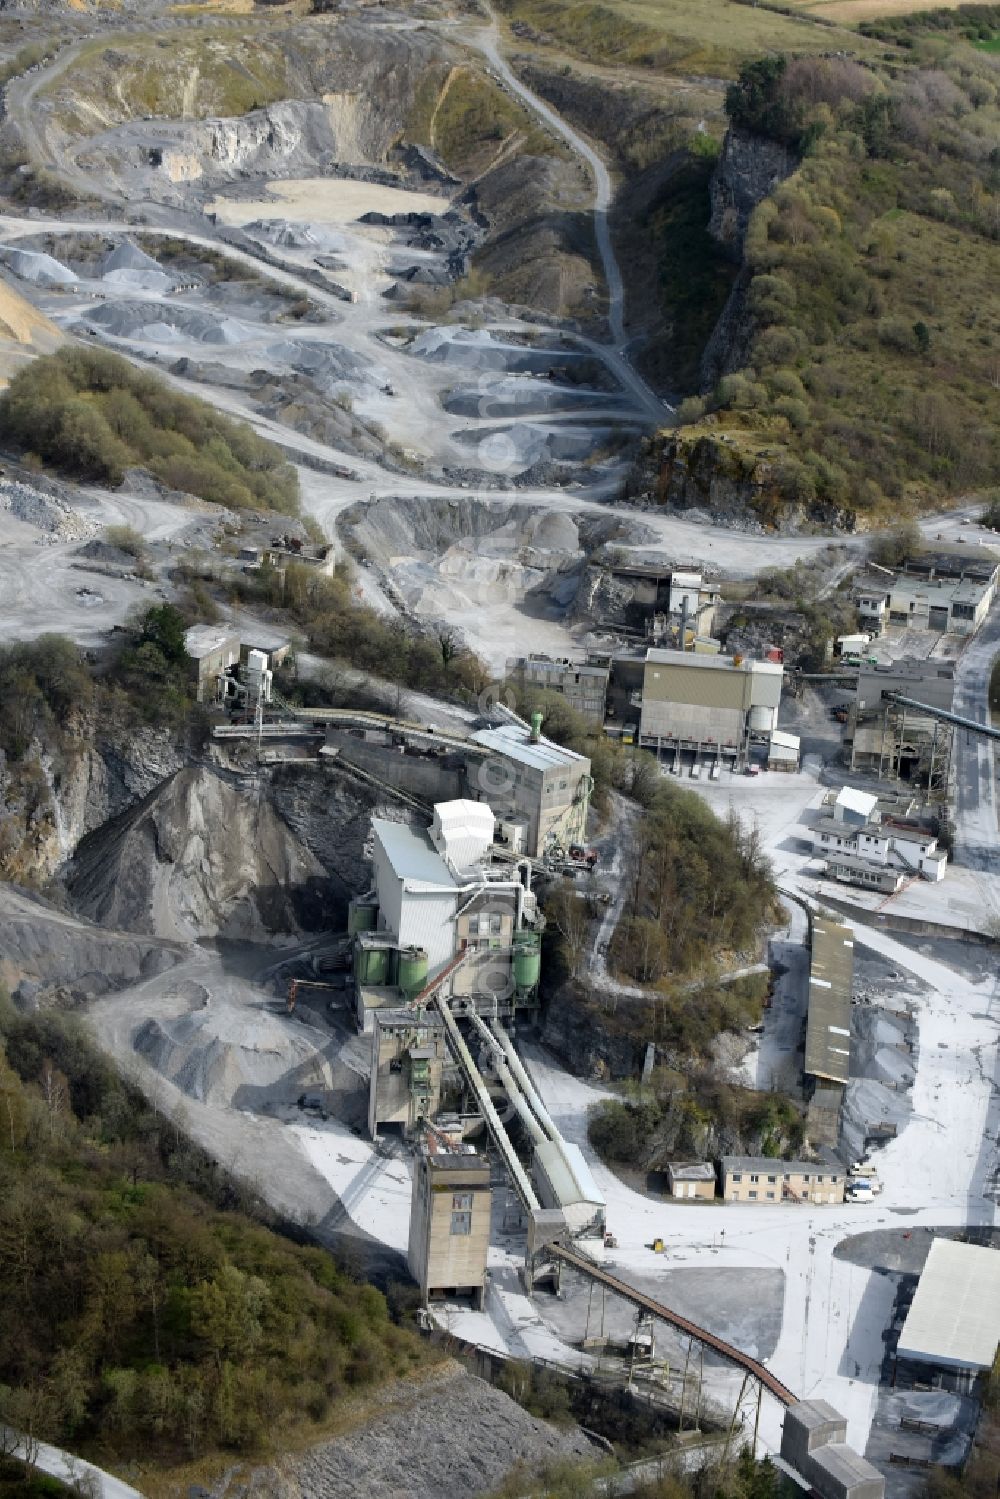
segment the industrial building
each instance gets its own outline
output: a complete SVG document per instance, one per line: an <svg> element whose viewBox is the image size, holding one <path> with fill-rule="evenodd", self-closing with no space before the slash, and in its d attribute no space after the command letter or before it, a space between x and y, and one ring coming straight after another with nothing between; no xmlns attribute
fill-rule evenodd
<svg viewBox="0 0 1000 1499"><path fill-rule="evenodd" d="M995 556L985 548L979 556L963 549L962 553L919 554L906 559L900 572L894 576L885 573L878 579L868 575L855 586L855 597L861 617L866 626L880 634L888 627L912 628L969 636L980 628L996 596L1000 567Z"/></svg>
<svg viewBox="0 0 1000 1499"><path fill-rule="evenodd" d="M708 1162L669 1162L666 1168L668 1190L671 1196L678 1199L693 1200L713 1200L716 1193L716 1179L714 1167Z"/></svg>
<svg viewBox="0 0 1000 1499"><path fill-rule="evenodd" d="M771 734L768 746L768 770L795 773L800 768L801 756L801 744L800 737L783 731L774 730Z"/></svg>
<svg viewBox="0 0 1000 1499"><path fill-rule="evenodd" d="M512 853L538 857L555 848L584 843L592 784L590 760L547 739L541 733L541 714L533 713L530 728L516 721L472 733L472 743L491 752L485 759L478 755L466 768L470 793L492 808L500 824L501 835Z"/></svg>
<svg viewBox="0 0 1000 1499"><path fill-rule="evenodd" d="M440 1107L443 1076L450 1060L440 1019L429 1009L403 1008L379 1008L371 1017L372 1039L368 1126L371 1137L376 1138L382 1125L398 1125L405 1136L411 1135L423 1121L433 1118Z"/></svg>
<svg viewBox="0 0 1000 1499"><path fill-rule="evenodd" d="M914 707L886 701L885 692L899 694L931 708L951 711L954 692L954 664L942 661L910 659L886 665L866 663L859 671L855 702L843 735L843 757L851 769L871 773L882 779L919 781L930 789L946 785L954 729Z"/></svg>
<svg viewBox="0 0 1000 1499"><path fill-rule="evenodd" d="M1000 1344L1000 1253L996 1249L935 1237L898 1339L896 1354L898 1376L900 1363L918 1367L910 1370L917 1382L958 1391L970 1390L977 1377L991 1370Z"/></svg>
<svg viewBox="0 0 1000 1499"><path fill-rule="evenodd" d="M738 764L745 760L752 736L768 739L777 726L784 667L778 662L749 661L739 657L726 657L651 647L646 653L643 671L639 744L658 751L664 748L687 749L734 757Z"/></svg>
<svg viewBox="0 0 1000 1499"><path fill-rule="evenodd" d="M811 1079L845 1086L849 1080L851 1003L853 994L854 938L851 929L824 918L814 917L812 923L812 942L805 1058L805 1072Z"/></svg>
<svg viewBox="0 0 1000 1499"><path fill-rule="evenodd" d="M359 1027L370 1031L375 1010L415 1004L431 982L438 982L447 968L449 994L483 999L508 1011L536 1002L540 965L540 933L543 922L530 883L530 864L513 860L494 845L495 817L484 803L458 800L436 805L429 831L378 818L372 820L373 889L350 904L349 927L354 937L355 1002Z"/></svg>
<svg viewBox="0 0 1000 1499"><path fill-rule="evenodd" d="M609 664L579 664L567 660L553 660L547 656L533 655L517 661L508 674L515 686L526 692L533 690L557 692L564 697L571 707L594 725L603 725L610 668Z"/></svg>
<svg viewBox="0 0 1000 1499"><path fill-rule="evenodd" d="M910 877L919 877L937 882L944 878L948 854L938 846L938 836L914 820L882 815L876 795L845 787L837 795L830 813L823 811L813 824L813 844L816 855L833 861L843 873L837 877L879 889L878 882L861 879L866 864L874 871L894 870ZM853 862L849 866L843 863L845 855Z"/></svg>
<svg viewBox="0 0 1000 1499"><path fill-rule="evenodd" d="M241 646L239 634L224 626L201 624L189 627L185 633L184 643L189 665L189 675L194 684L196 699L199 703L216 701L224 696L224 680L230 669L239 662Z"/></svg>
<svg viewBox="0 0 1000 1499"><path fill-rule="evenodd" d="M885 1481L876 1468L847 1444L847 1420L825 1400L796 1401L789 1407L784 1418L780 1451L781 1465L792 1469L809 1487L809 1492L823 1499L884 1499Z"/></svg>
<svg viewBox="0 0 1000 1499"><path fill-rule="evenodd" d="M572 1236L603 1239L605 1224L605 1198L596 1184L579 1146L560 1138L539 1141L535 1145L532 1163L532 1175L542 1209L560 1209Z"/></svg>
<svg viewBox="0 0 1000 1499"><path fill-rule="evenodd" d="M724 1156L720 1163L723 1199L728 1202L768 1203L809 1201L815 1205L843 1203L846 1182L843 1170L819 1164L762 1157Z"/></svg>
<svg viewBox="0 0 1000 1499"><path fill-rule="evenodd" d="M482 1308L485 1291L487 1254L490 1234L492 1198L489 1161L470 1147L456 1150L424 1149L418 1153L414 1168L408 1250L408 1264L425 1306L433 1296L471 1296L477 1308Z"/></svg>

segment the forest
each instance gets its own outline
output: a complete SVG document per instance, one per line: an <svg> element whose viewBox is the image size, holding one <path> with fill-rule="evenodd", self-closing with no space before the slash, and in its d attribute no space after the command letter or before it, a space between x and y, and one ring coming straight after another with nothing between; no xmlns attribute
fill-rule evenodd
<svg viewBox="0 0 1000 1499"><path fill-rule="evenodd" d="M106 351L75 346L38 358L17 373L0 399L0 439L70 478L120 487L129 468L144 467L166 486L233 509L267 509L294 515L298 510L298 478L276 446L257 436L249 426L223 416L202 400L174 391L157 375L141 371L121 357Z"/></svg>
<svg viewBox="0 0 1000 1499"><path fill-rule="evenodd" d="M323 1249L298 1245L269 1227L263 1205L232 1181L116 1074L73 1019L52 1014L19 1015L5 999L0 1004L0 1421L69 1446L108 1467L125 1456L162 1467L220 1452L257 1455L322 1434L347 1397L412 1369L432 1356L416 1337L393 1324L381 1293L350 1278Z"/></svg>

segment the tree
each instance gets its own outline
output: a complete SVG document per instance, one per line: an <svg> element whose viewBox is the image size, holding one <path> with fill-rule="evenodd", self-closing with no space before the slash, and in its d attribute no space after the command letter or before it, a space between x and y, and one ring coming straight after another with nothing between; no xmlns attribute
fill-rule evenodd
<svg viewBox="0 0 1000 1499"><path fill-rule="evenodd" d="M183 663L186 659L185 635L186 627L184 617L174 605L165 603L150 608L142 618L140 629L140 640L155 645L168 663L174 665Z"/></svg>

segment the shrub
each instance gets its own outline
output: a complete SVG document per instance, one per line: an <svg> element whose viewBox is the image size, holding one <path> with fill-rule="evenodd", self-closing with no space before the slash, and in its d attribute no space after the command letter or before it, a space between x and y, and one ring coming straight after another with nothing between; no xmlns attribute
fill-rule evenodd
<svg viewBox="0 0 1000 1499"><path fill-rule="evenodd" d="M140 371L123 359L106 351L72 346L34 361L18 372L0 399L0 436L72 477L119 486L128 468L143 465L169 485L230 508L268 508L286 513L298 512L298 486L296 473L277 448L258 437L249 427L224 417L203 401L173 391L157 376Z"/></svg>

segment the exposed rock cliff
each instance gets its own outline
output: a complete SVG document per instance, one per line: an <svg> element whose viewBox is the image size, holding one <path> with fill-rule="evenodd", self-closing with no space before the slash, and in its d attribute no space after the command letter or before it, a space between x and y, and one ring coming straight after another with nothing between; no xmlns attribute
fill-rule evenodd
<svg viewBox="0 0 1000 1499"><path fill-rule="evenodd" d="M709 232L735 261L741 262L748 223L754 208L794 171L798 163L794 154L777 142L730 127L727 133L710 186L711 206Z"/></svg>

